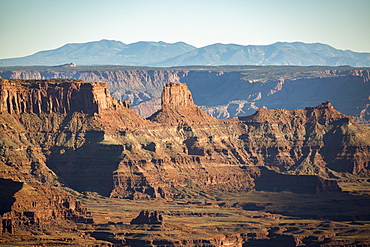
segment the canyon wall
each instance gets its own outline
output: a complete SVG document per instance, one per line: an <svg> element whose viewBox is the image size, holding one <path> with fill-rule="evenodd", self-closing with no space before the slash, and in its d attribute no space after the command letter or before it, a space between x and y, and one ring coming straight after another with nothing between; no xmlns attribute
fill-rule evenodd
<svg viewBox="0 0 370 247"><path fill-rule="evenodd" d="M57 148L60 153L78 149L90 140L100 140L103 132L100 123L95 120L98 114L104 116L109 109L113 109L118 114L122 111L126 111L136 113L129 109L125 102L118 102L112 98L104 84L98 83L88 83L75 80L28 81L0 79L0 86L0 198L1 204L0 213L1 229L2 233L11 234L24 231L36 231L44 229L58 227L72 231L76 228L72 223L81 223L92 224L91 214L63 188L64 178L59 177L48 165L49 155L53 155L53 148ZM63 163L63 169L68 169L68 163ZM137 122L129 117L128 121ZM110 177L110 183L112 174L104 174ZM105 170L100 167L100 172Z"/></svg>
<svg viewBox="0 0 370 247"><path fill-rule="evenodd" d="M354 123L354 118L338 112L328 100L316 106L296 110L276 109L259 109L251 116L218 119L208 115L194 102L191 90L173 76L172 82L164 82L158 111L146 120L132 110L128 102L115 100L104 83L89 83L79 80L62 79L44 80L16 80L0 79L0 231L7 241L16 235L31 238L38 234L43 234L48 238L53 229L58 233L73 233L79 236L81 245L93 237L99 240L104 232L114 237L104 239L112 243L136 245L151 244L174 244L163 240L144 241L140 237L123 239L128 230L126 224L114 223L99 226L105 230L87 230L94 229L92 215L71 195L92 195L96 203L102 198L97 194L117 198L142 199L186 199L183 201L206 201L215 194L226 192L236 193L250 191L288 191L298 194L319 194L337 199L345 194L338 185L339 180L367 180L370 175L370 128ZM248 218L246 225L254 228L251 233L249 227L245 232L225 235L221 233L216 237L205 239L190 239L175 243L181 245L195 245L252 244L274 246L278 243L295 246L313 237L279 234L274 227L259 229ZM220 90L226 90L222 85L221 76L226 73L218 73ZM58 243L67 244L69 240L63 236ZM171 224L162 229L171 232L174 228ZM209 72L204 72L204 78L215 76ZM254 84L250 81L240 80L250 86ZM348 233L353 234L352 220ZM320 236L322 242L331 239ZM277 87L274 94L282 91Z"/></svg>
<svg viewBox="0 0 370 247"><path fill-rule="evenodd" d="M329 101L316 106L297 110L271 109L258 109L252 116L218 119L208 115L194 103L192 94L185 83L167 82L163 89L160 110L147 119L140 116L125 102L120 102L113 98L104 83L88 83L83 81L66 79L42 80L16 80L0 79L0 210L1 232L6 236L42 234L52 230L78 233L82 242L86 240L84 234L77 226L87 229L94 227L92 215L66 191L74 194L83 193L117 198L138 199L202 199L210 197L213 193L228 192L235 193L251 191L288 191L299 194L343 193L337 182L342 179L367 179L370 175L370 131L368 127L358 125L353 118L336 111ZM242 243L253 239L240 235L219 236L225 240L212 239L204 240L208 244L225 241ZM136 239L125 242L140 245L142 241ZM94 231L90 236L100 239L99 231Z"/></svg>
<svg viewBox="0 0 370 247"><path fill-rule="evenodd" d="M108 100L111 96L105 92L98 92L107 90L105 84L101 83L86 83L79 81L68 82L55 80L43 83L39 83L39 81L30 81L26 83L29 85L24 85L24 82L18 81L9 82L3 79L3 83L0 84L1 90L0 112L12 114L31 113L39 114L42 113L69 113L81 111L87 113L96 113L112 106L108 105L113 101Z"/></svg>
<svg viewBox="0 0 370 247"><path fill-rule="evenodd" d="M77 201L68 193L60 189L61 185L56 174L46 166L46 147L47 143L37 138L43 135L41 131L47 131L47 126L41 129L35 131L24 126L19 119L19 115L5 113L0 113L0 199L1 203L0 212L0 233L5 234L23 233L26 231L37 231L51 227L59 227L72 230L76 227L70 222L77 223L92 223L91 214ZM33 117L31 121L41 120ZM55 118L55 122L59 121Z"/></svg>
<svg viewBox="0 0 370 247"><path fill-rule="evenodd" d="M349 176L369 177L369 161L370 133L368 128L357 124L349 117L335 110L329 101L318 106L292 111L281 109L274 110L260 109L252 116L228 119L217 119L206 114L193 101L190 91L184 83L167 83L163 89L161 109L147 120L141 117L126 104L117 102L109 93L104 84L89 83L72 80L60 84L58 80L22 81L2 79L0 84L2 108L2 160L5 166L18 170L11 176L16 177L23 173L30 174L36 181L52 185L61 183L79 192L94 191L105 196L136 199L197 197L212 191L240 192L262 188L256 181L263 182L265 176L274 177L275 181L290 181L291 186L283 189L308 193L317 193L340 190L335 180ZM71 92L57 107L52 106L66 92ZM36 103L38 111L30 111ZM263 168L274 172L261 172Z"/></svg>
<svg viewBox="0 0 370 247"><path fill-rule="evenodd" d="M6 79L34 79L38 80L59 78L64 79L76 79L88 82L102 82L106 83L111 93L116 99L124 101L125 100L129 100L132 105L137 105L150 99L155 98L160 98L163 87L167 82L179 82L180 78L186 75L186 72L167 70L168 71L160 70L127 70L103 71L99 70L93 71L55 71L51 70L43 71L23 71L0 71L0 77Z"/></svg>
<svg viewBox="0 0 370 247"><path fill-rule="evenodd" d="M219 118L226 118L251 115L259 108L266 108L271 109L282 108L290 110L299 109L309 105L316 105L328 100L342 113L356 117L356 122L367 125L370 118L368 108L370 104L370 89L369 85L370 71L365 69L348 69L344 70L339 67L330 69L317 67L307 72L307 67L298 68L292 72L276 72L272 66L271 71L264 71L259 74L255 72L256 68L244 71L228 71L200 70L90 70L70 70L66 71L50 68L46 70L6 70L0 71L0 77L11 79L36 79L69 78L79 79L91 82L105 82L114 97L122 101L128 100L134 110L144 117L148 117L160 109L160 96L164 85L168 82L181 82L186 83L193 94L194 101L209 115Z"/></svg>

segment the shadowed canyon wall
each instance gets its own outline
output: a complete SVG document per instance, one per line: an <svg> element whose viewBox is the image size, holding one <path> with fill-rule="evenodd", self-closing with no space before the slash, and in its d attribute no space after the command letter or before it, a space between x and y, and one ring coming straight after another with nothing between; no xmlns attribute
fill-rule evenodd
<svg viewBox="0 0 370 247"><path fill-rule="evenodd" d="M193 102L192 95L185 83L165 83L162 94L161 109L147 119L141 117L129 107L128 102L119 102L112 97L104 83L88 83L77 80L10 80L0 79L0 188L8 188L0 190L2 232L11 234L15 231L44 228L51 224L67 227L67 222L92 223L91 214L67 193L59 188L63 185L80 192L91 191L110 197L138 199L167 198L195 198L212 191L238 192L254 190L289 191L296 193L316 193L341 192L336 179L348 177L369 177L370 128L356 124L353 119L335 110L329 101L318 106L292 111L281 109L274 110L260 109L252 116L228 119L217 119L208 115Z"/></svg>
<svg viewBox="0 0 370 247"><path fill-rule="evenodd" d="M301 186L304 193L334 191L341 189L324 181L352 174L356 176L369 176L369 129L354 123L353 118L337 112L329 102L313 107L290 111L282 109L275 110L261 109L251 116L226 120L214 118L206 114L193 102L190 92L185 83L167 83L163 89L161 109L146 121L124 103L119 103L110 95L104 84L90 83L75 80L62 82L58 80L44 81L33 81L1 80L2 129L4 164L30 174L38 181L53 184L60 182L78 191L95 191L103 195L122 198L177 198L198 196L201 191L225 191L236 192L256 189L255 180L262 181L265 175L276 177L277 181L291 181L291 187L283 188L289 191ZM295 175L311 176L308 187L302 187L301 179ZM275 173L261 172L262 166ZM66 95L59 104L53 103L60 99L60 95Z"/></svg>

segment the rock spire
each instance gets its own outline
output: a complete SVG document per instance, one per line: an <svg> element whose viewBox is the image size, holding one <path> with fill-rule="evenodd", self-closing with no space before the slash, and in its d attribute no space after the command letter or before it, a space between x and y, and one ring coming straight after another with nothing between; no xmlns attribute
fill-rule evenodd
<svg viewBox="0 0 370 247"><path fill-rule="evenodd" d="M190 91L185 83L176 83L170 82L172 83L167 83L164 88L162 94L162 99L161 103L162 109L170 108L174 109L190 107L195 107L195 105Z"/></svg>
<svg viewBox="0 0 370 247"><path fill-rule="evenodd" d="M185 83L172 83L167 83L164 87L162 94L161 109L150 117L148 119L152 121L160 122L165 123L186 123L188 124L198 122L213 122L218 120L208 115L197 106L194 102L190 91Z"/></svg>

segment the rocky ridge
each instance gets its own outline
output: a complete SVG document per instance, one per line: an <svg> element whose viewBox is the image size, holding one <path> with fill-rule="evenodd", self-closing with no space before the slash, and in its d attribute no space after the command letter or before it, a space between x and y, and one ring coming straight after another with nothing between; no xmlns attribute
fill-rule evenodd
<svg viewBox="0 0 370 247"><path fill-rule="evenodd" d="M35 231L46 229L51 226L63 228L67 231L72 231L76 227L67 222L90 224L93 223L91 215L85 208L68 193L59 189L60 185L54 172L46 166L45 157L40 148L27 139L26 130L6 116L0 113L0 119L1 133L0 138L1 146L0 150L1 154L0 165L0 188L1 208L0 212L1 230L2 234L13 234L31 230Z"/></svg>
<svg viewBox="0 0 370 247"><path fill-rule="evenodd" d="M92 82L105 82L113 97L122 101L128 100L132 108L144 117L148 117L160 109L160 99L163 86L169 82L181 82L186 83L192 92L195 103L209 115L219 118L226 118L252 115L258 108L267 108L271 109L282 108L290 110L301 109L309 105L317 105L328 100L341 112L347 115L355 116L355 121L364 125L368 125L369 117L368 109L370 92L368 86L370 73L368 69L363 69L340 67L335 68L315 67L260 67L252 66L241 71L232 71L227 67L221 67L216 71L211 67L200 70L192 70L188 67L183 70L169 70L165 69L151 70L138 70L126 68L122 69L108 69L93 67L85 70L79 68L66 70L47 67L43 70L37 70L30 68L1 70L0 74L1 78L16 79L37 79L72 78Z"/></svg>
<svg viewBox="0 0 370 247"><path fill-rule="evenodd" d="M53 81L27 82L2 80L2 115L14 119L27 134L27 138L43 149L39 153L40 157L48 151L48 156L43 156L48 168L55 172L58 178L70 187L79 191L92 190L111 197L148 198L181 196L183 189L190 188L194 192L198 187L207 190L223 189L233 191L248 190L254 188L254 177L258 176L259 166L265 166L278 172L289 174L320 176L324 178L340 177L342 173L349 173L361 176L368 176L368 129L355 124L352 119L336 111L329 102L316 107L292 111L259 109L253 116L226 120L216 119L207 115L193 102L190 92L184 83L168 83L164 88L162 100L162 109L146 121L129 108L128 104L116 102L109 94L104 84L88 83L77 81L61 83ZM66 163L70 169L64 169Z"/></svg>
<svg viewBox="0 0 370 247"><path fill-rule="evenodd" d="M13 189L0 195L6 202L1 214L3 225L2 231L9 233L39 225L44 228L49 222L68 221L91 223L91 218L87 211L67 193L57 189L63 184L79 192L92 191L104 196L135 199L156 199L197 198L213 191L242 192L254 190L275 191L291 191L297 193L317 193L340 192L336 179L350 176L369 177L370 129L356 124L353 119L335 110L329 101L315 107L290 111L282 109L273 110L261 109L251 116L225 120L210 117L194 104L190 91L184 83L167 83L164 87L160 111L147 120L142 118L124 102L117 102L109 93L105 85L74 80L1 80L0 84L1 95L0 104L1 172L1 186Z"/></svg>
<svg viewBox="0 0 370 247"><path fill-rule="evenodd" d="M194 122L200 123L203 122L216 122L218 120L208 115L203 111L196 105L195 105L191 94L186 84L182 83L167 83L164 88L162 93L161 102L161 109L154 114L150 117L148 119L155 122L172 123L177 123L188 124Z"/></svg>
<svg viewBox="0 0 370 247"><path fill-rule="evenodd" d="M162 215L156 211L141 211L139 215L129 223L132 224L160 224L158 225L164 224Z"/></svg>

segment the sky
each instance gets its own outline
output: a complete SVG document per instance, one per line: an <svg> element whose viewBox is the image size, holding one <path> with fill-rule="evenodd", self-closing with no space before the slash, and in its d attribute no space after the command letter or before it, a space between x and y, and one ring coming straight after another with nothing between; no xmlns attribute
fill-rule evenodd
<svg viewBox="0 0 370 247"><path fill-rule="evenodd" d="M201 47L216 43L248 45L268 45L279 41L286 42L299 41L309 43L318 42L328 44L338 49L360 52L370 52L370 0L98 0L0 0L0 59L27 56L42 50L55 49L69 43L82 43L104 39L117 40L127 44L142 41L163 41L169 43L182 41L197 47Z"/></svg>

